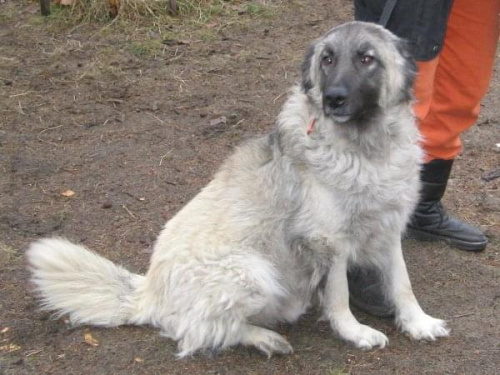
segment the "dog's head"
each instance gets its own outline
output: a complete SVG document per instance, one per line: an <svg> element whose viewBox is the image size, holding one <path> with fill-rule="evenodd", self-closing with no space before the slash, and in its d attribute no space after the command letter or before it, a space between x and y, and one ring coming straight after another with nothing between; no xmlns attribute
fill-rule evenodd
<svg viewBox="0 0 500 375"><path fill-rule="evenodd" d="M302 89L324 113L338 124L373 116L374 112L412 99L412 90L416 69L415 63L407 49L406 43L387 30L375 24L360 22L351 22L333 29L310 45L302 69Z"/></svg>

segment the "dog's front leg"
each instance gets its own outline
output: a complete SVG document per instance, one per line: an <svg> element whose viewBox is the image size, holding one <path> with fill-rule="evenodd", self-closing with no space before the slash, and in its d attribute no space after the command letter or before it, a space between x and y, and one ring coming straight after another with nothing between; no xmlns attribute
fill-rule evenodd
<svg viewBox="0 0 500 375"><path fill-rule="evenodd" d="M334 256L328 275L324 298L324 313L329 320L334 331L336 331L340 337L354 344L357 348L370 349L377 346L383 348L388 342L388 338L382 333L368 326L360 324L353 315L349 306L349 295L347 279L347 267L349 255L347 251Z"/></svg>
<svg viewBox="0 0 500 375"><path fill-rule="evenodd" d="M439 337L449 336L449 330L446 326L446 322L442 320L431 317L424 312L418 303L412 289L401 247L401 241L399 236L393 236L389 262L389 292L395 307L397 325L401 328L403 332L407 333L413 338L419 340L434 340Z"/></svg>

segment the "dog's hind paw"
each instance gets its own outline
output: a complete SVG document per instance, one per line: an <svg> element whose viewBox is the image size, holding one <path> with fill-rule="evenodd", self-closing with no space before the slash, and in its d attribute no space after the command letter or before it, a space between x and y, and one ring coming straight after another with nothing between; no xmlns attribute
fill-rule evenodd
<svg viewBox="0 0 500 375"><path fill-rule="evenodd" d="M413 319L405 322L401 322L401 327L403 332L409 334L413 339L418 340L426 340L433 341L440 337L444 337L449 336L450 331L445 321L443 320L434 318L424 313L423 315Z"/></svg>
<svg viewBox="0 0 500 375"><path fill-rule="evenodd" d="M293 349L289 342L284 337L273 331L264 328L253 326L248 326L247 331L241 344L253 346L265 354L270 358L274 354L289 354L293 353Z"/></svg>

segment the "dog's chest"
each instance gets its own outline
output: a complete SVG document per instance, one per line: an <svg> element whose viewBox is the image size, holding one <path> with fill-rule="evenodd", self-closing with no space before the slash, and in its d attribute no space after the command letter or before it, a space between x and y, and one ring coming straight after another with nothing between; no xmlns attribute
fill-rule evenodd
<svg viewBox="0 0 500 375"><path fill-rule="evenodd" d="M418 195L418 170L415 162L414 172L391 166L378 166L371 164L366 166L358 165L357 169L343 170L339 173L329 175L327 180L333 183L324 183L324 179L310 179L307 207L313 221L317 220L319 225L333 232L354 233L368 236L381 227L403 227Z"/></svg>

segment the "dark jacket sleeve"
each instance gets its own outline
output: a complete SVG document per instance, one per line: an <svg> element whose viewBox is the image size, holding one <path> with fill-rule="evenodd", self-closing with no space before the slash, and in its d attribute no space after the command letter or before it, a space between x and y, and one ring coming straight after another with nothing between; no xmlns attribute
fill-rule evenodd
<svg viewBox="0 0 500 375"><path fill-rule="evenodd" d="M443 45L446 31L446 25L453 1L454 0L397 0L396 4L387 24L387 29L408 41L412 52L417 60L426 61L433 59L438 55ZM378 23L387 0L354 0L355 8L355 19L360 21L373 22Z"/></svg>

